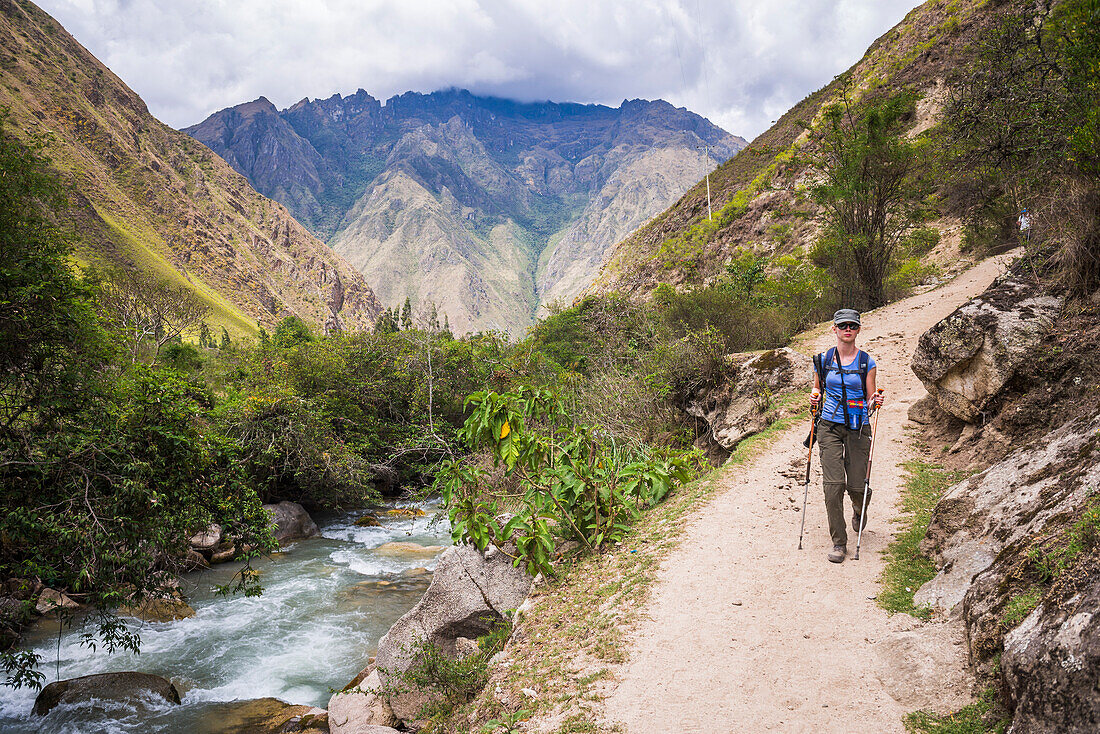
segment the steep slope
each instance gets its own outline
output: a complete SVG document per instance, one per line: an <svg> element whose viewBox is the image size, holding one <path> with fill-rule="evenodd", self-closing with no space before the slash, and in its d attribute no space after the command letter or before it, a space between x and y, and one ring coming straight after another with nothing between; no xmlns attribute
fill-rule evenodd
<svg viewBox="0 0 1100 734"><path fill-rule="evenodd" d="M674 285L704 283L719 275L739 246L768 256L811 245L818 231L816 207L801 190L814 176L808 160L820 137L821 109L840 100L845 76L851 83L853 102L911 89L921 97L910 123L910 137L932 129L948 92L946 85L950 71L967 55L967 47L992 16L991 5L980 0L960 0L949 3L930 1L910 12L900 23L877 40L851 69L789 110L774 125L719 168L710 177L715 212L713 222L707 222L706 188L701 180L674 205L612 248L604 266L587 293L620 291L644 298L660 282ZM943 202L930 224L940 230L945 240L958 241L958 221L950 202Z"/></svg>
<svg viewBox="0 0 1100 734"><path fill-rule="evenodd" d="M385 304L434 301L460 331L489 328L522 331L541 307L554 299L571 299L593 277L608 247L672 202L711 165L726 160L745 144L696 115L662 101L627 100L617 109L596 105L543 103L525 104L452 90L425 95L410 92L381 103L362 90L351 96L300 102L281 112L262 99L221 111L185 131L218 152L262 192L286 204L296 217L362 271ZM703 144L710 145L710 163L704 161Z"/></svg>
<svg viewBox="0 0 1100 734"><path fill-rule="evenodd" d="M213 308L212 321L236 333L254 333L257 322L269 325L290 313L321 326L370 327L381 306L361 275L312 236L282 206L258 194L246 180L203 145L153 119L143 101L44 12L28 1L0 1L0 105L10 110L10 123L27 136L42 136L53 164L64 178L71 205L64 218L78 236L81 259L149 270L172 282L190 287Z"/></svg>

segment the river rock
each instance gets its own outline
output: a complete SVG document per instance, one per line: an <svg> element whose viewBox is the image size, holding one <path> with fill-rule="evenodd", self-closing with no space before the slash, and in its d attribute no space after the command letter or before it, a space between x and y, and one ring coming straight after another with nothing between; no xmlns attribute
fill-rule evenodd
<svg viewBox="0 0 1100 734"><path fill-rule="evenodd" d="M369 727L394 727L400 723L383 696L379 694L382 685L377 669L372 671L360 680L353 680L349 687L333 695L328 703L330 734L369 734L374 730Z"/></svg>
<svg viewBox="0 0 1100 734"><path fill-rule="evenodd" d="M223 535L222 527L216 523L212 523L203 531L192 536L190 540L190 547L197 552L208 555L221 543Z"/></svg>
<svg viewBox="0 0 1100 734"><path fill-rule="evenodd" d="M326 710L306 705L292 705L275 698L266 698L210 704L210 711L189 729L189 734L288 734L294 732L328 732L328 716Z"/></svg>
<svg viewBox="0 0 1100 734"><path fill-rule="evenodd" d="M912 360L912 369L943 410L969 423L980 422L984 408L1010 379L1025 361L1034 359L1043 334L1049 329L1062 310L1063 301L1061 297L1040 293L1034 278L1011 272L1000 277L981 295L960 307L921 336Z"/></svg>
<svg viewBox="0 0 1100 734"><path fill-rule="evenodd" d="M210 566L209 562L204 555L189 547L186 551L182 560L182 567L184 571L190 571L209 568Z"/></svg>
<svg viewBox="0 0 1100 734"><path fill-rule="evenodd" d="M319 529L302 506L297 503L284 501L277 504L265 504L262 508L272 513L271 523L275 539L281 544L293 540L313 537L320 534Z"/></svg>
<svg viewBox="0 0 1100 734"><path fill-rule="evenodd" d="M138 672L116 672L90 675L52 683L43 688L36 698L32 713L43 716L59 704L77 703L93 699L104 699L125 701L148 693L159 696L170 703L180 704L180 696L174 685L166 679L156 675Z"/></svg>
<svg viewBox="0 0 1100 734"><path fill-rule="evenodd" d="M395 541L388 542L374 549L375 552L381 555L396 557L434 557L445 550L444 546L425 546L412 542Z"/></svg>
<svg viewBox="0 0 1100 734"><path fill-rule="evenodd" d="M726 357L732 369L733 377L717 387L703 389L688 400L686 410L690 415L704 420L710 426L710 438L725 450L732 450L742 440L765 429L775 417L767 411L776 398L784 393L808 387L812 378L812 361L787 347L758 353L740 353Z"/></svg>
<svg viewBox="0 0 1100 734"><path fill-rule="evenodd" d="M0 596L0 628L16 629L20 627L28 621L30 617L28 604L24 601L10 596Z"/></svg>
<svg viewBox="0 0 1100 734"><path fill-rule="evenodd" d="M232 561L237 556L237 547L233 542L228 542L223 544L211 554L210 560L211 564L219 564Z"/></svg>
<svg viewBox="0 0 1100 734"><path fill-rule="evenodd" d="M146 599L139 603L121 606L118 610L120 614L137 618L149 622L168 622L193 617L196 611L183 600L173 597L158 597Z"/></svg>
<svg viewBox="0 0 1100 734"><path fill-rule="evenodd" d="M430 585L417 605L398 620L378 643L377 664L381 683L394 714L403 722L414 722L419 712L431 699L426 692L407 689L401 676L417 663L424 644L432 644L452 659L457 657L456 640L462 637L475 639L486 634L505 619L505 615L521 605L529 593L533 580L524 569L513 566L511 557L491 546L483 553L469 544L447 548L442 554Z"/></svg>
<svg viewBox="0 0 1100 734"><path fill-rule="evenodd" d="M57 610L72 609L78 608L80 604L70 598L66 595L56 590L49 588L44 588L41 593L36 604L35 609L38 614L43 615Z"/></svg>
<svg viewBox="0 0 1100 734"><path fill-rule="evenodd" d="M1097 683L1100 679L1100 586L1092 582L1068 599L1059 599L1057 606L1045 601L1005 638L1001 666L1007 696L1014 713L1009 734L1086 734L1100 731L1100 696L1097 691Z"/></svg>
<svg viewBox="0 0 1100 734"><path fill-rule="evenodd" d="M376 527L381 525L381 523L377 516L371 513L368 513L361 516L354 521L354 525L361 527Z"/></svg>

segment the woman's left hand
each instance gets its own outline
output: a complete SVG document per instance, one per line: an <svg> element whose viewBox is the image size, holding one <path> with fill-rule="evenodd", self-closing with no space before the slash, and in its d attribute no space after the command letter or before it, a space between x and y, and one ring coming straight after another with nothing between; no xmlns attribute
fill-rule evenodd
<svg viewBox="0 0 1100 734"><path fill-rule="evenodd" d="M876 410L882 407L884 401L884 397L883 392L880 388L876 393L872 399L872 407Z"/></svg>

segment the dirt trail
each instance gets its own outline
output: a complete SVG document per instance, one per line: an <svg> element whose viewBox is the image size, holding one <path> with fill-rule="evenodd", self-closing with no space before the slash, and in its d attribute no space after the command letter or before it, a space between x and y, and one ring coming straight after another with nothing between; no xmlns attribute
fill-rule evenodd
<svg viewBox="0 0 1100 734"><path fill-rule="evenodd" d="M859 344L878 360L878 384L887 391L878 429L872 484L874 491L859 561L828 563L829 539L819 471L813 473L802 552L797 550L802 492L792 467L805 465L802 442L808 425L795 426L749 465L726 473L724 491L690 519L684 542L663 564L643 619L632 633L630 661L621 672L619 684L606 701L607 720L621 723L626 734L660 734L676 732L903 732L902 719L907 710L893 699L875 674L874 643L899 627L900 614L892 620L874 602L882 565L881 552L891 540L903 462L908 456L903 430L909 405L926 392L908 366L919 335L983 289L1005 268L1003 259L988 259L936 290L901 301L866 315ZM836 342L828 330L801 343L805 352L820 351Z"/></svg>

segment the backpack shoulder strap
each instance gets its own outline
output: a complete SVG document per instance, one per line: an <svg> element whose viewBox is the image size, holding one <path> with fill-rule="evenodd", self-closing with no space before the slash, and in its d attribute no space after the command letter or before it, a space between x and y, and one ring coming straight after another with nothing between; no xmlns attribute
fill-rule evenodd
<svg viewBox="0 0 1100 734"><path fill-rule="evenodd" d="M861 378L861 383L863 387L864 397L865 400L869 400L870 397L868 391L867 378L869 370L869 354L861 349L858 354L858 367Z"/></svg>

